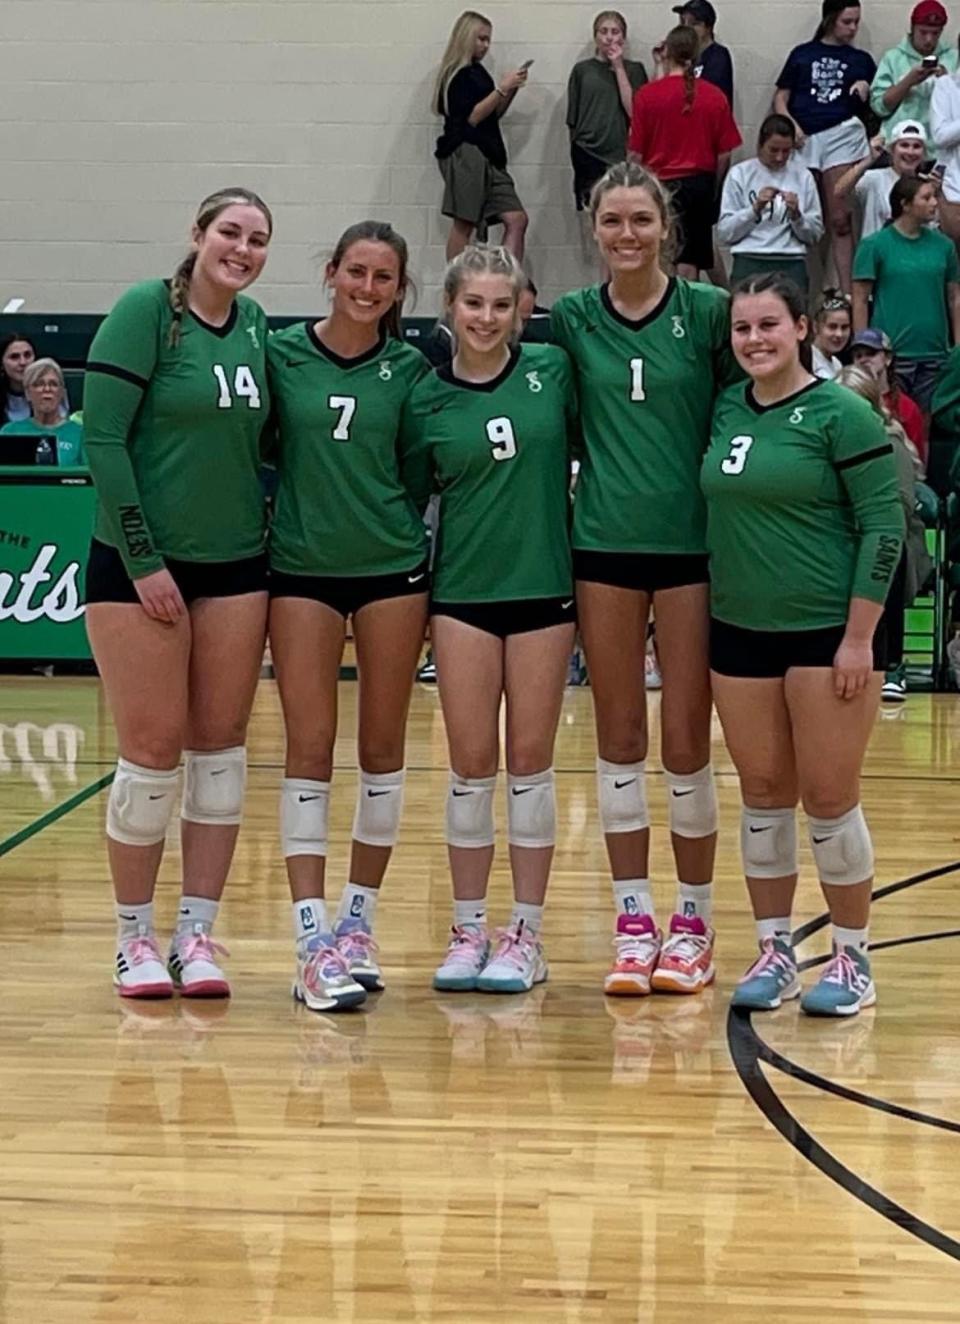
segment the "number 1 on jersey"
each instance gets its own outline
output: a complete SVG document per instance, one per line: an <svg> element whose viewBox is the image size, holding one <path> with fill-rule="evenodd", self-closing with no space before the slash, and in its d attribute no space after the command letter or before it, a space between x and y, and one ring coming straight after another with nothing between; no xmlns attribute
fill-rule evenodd
<svg viewBox="0 0 960 1324"><path fill-rule="evenodd" d="M630 360L631 380L630 400L636 402L644 402L646 398L644 386L644 360L640 357L636 357Z"/></svg>
<svg viewBox="0 0 960 1324"><path fill-rule="evenodd" d="M328 408L340 411L339 417L331 432L333 440L341 442L350 442L349 430L357 405L356 397L331 395L328 398Z"/></svg>

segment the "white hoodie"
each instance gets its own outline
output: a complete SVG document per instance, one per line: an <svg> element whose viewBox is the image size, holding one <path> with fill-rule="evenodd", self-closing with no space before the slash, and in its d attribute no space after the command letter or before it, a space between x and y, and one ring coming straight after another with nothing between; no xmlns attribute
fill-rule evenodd
<svg viewBox="0 0 960 1324"><path fill-rule="evenodd" d="M756 157L732 166L724 183L717 232L718 241L736 254L775 258L805 258L808 248L822 237L824 229L821 207L814 177L807 168L791 158L782 170L771 170ZM753 202L765 187L797 194L800 216L790 219L782 197L778 196L764 208L758 221Z"/></svg>
<svg viewBox="0 0 960 1324"><path fill-rule="evenodd" d="M951 203L960 203L960 75L950 74L936 79L930 106L930 123L931 135L937 149L938 161L946 166L942 189L943 196Z"/></svg>

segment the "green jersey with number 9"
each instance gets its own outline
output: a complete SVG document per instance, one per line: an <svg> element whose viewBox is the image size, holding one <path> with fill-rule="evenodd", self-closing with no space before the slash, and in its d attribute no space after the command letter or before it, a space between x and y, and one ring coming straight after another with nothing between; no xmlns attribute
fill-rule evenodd
<svg viewBox="0 0 960 1324"><path fill-rule="evenodd" d="M266 317L259 305L242 295L237 296L225 325L216 327L185 311L178 345L168 344L172 319L167 282L154 279L129 288L100 326L89 351L84 387L84 441L98 499L94 537L120 551L127 572L135 579L163 568L163 556L200 563L251 558L264 551L265 507L259 476L260 440L269 412L265 357L268 332Z"/></svg>
<svg viewBox="0 0 960 1324"><path fill-rule="evenodd" d="M576 424L576 404L571 367L566 354L553 345L525 345L512 351L508 363L496 379L480 384L459 380L448 367L434 370L415 387L403 415L402 440L404 471L422 506L432 490L441 493L432 598L441 602L491 602L572 596L569 515L570 443Z"/></svg>
<svg viewBox="0 0 960 1324"><path fill-rule="evenodd" d="M845 625L852 596L883 604L900 557L904 527L893 448L882 421L867 402L834 381L818 381L772 406L756 404L751 384L738 384L722 394L716 405L710 447L703 464L701 481L708 505L708 539L711 573L711 613L721 621L746 629L766 631L811 630Z"/></svg>
<svg viewBox="0 0 960 1324"><path fill-rule="evenodd" d="M551 309L552 337L569 352L576 370L584 451L574 501L573 546L578 549L668 554L702 554L705 550L705 509L699 487L699 466L708 441L710 416L716 392L741 375L729 348L729 296L718 288L672 278L657 308L636 323L618 314L604 285L564 294Z"/></svg>
<svg viewBox="0 0 960 1324"><path fill-rule="evenodd" d="M415 383L430 369L420 351L384 334L373 348L353 359L344 359L322 344L311 322L296 324L272 336L268 348L268 366L277 426L279 485L269 543L271 567L289 574L347 577L398 574L414 569L427 557L425 529L413 502L401 483L397 445L402 407Z"/></svg>

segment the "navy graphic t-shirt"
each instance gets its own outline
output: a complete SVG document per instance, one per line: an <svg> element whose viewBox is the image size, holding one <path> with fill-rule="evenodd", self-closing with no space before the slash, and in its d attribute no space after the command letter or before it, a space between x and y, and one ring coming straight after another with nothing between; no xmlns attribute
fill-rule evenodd
<svg viewBox="0 0 960 1324"><path fill-rule="evenodd" d="M850 92L853 84L861 80L871 83L876 73L876 65L870 53L851 46L830 44L820 41L812 41L797 46L790 53L777 81L778 89L789 91L789 112L807 135L831 128L856 115L866 104Z"/></svg>

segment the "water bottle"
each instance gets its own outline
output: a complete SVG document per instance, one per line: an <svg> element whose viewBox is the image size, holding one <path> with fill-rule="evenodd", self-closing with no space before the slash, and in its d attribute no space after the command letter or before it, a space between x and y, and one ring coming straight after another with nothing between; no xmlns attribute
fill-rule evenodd
<svg viewBox="0 0 960 1324"><path fill-rule="evenodd" d="M54 445L49 438L44 437L38 444L36 452L36 464L41 465L54 465L56 461L54 449Z"/></svg>

